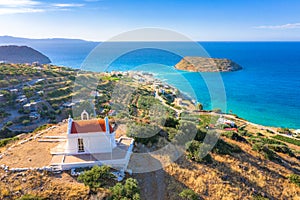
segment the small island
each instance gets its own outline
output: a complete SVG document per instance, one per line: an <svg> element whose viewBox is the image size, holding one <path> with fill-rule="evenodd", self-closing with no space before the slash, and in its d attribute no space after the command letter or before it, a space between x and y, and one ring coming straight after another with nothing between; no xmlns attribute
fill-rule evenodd
<svg viewBox="0 0 300 200"><path fill-rule="evenodd" d="M211 58L199 57L194 57L188 56L183 58L180 62L175 65L175 68L179 70L183 70L193 72L228 72L237 71L242 69L242 67L236 63L228 59Z"/></svg>
<svg viewBox="0 0 300 200"><path fill-rule="evenodd" d="M0 61L3 63L22 64L26 64L26 63L30 64L35 63L44 64L48 64L52 62L49 58L38 51L32 48L27 46L22 46L10 45L8 46L0 46Z"/></svg>

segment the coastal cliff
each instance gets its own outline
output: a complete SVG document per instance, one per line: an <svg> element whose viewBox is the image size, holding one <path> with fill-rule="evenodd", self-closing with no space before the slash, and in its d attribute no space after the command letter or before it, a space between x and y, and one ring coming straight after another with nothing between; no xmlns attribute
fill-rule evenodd
<svg viewBox="0 0 300 200"><path fill-rule="evenodd" d="M193 57L187 56L189 57L184 57L180 62L175 65L175 68L179 70L191 71L192 72L228 72L240 70L242 69L242 67L236 63L228 59L209 58L199 57Z"/></svg>
<svg viewBox="0 0 300 200"><path fill-rule="evenodd" d="M22 46L10 45L8 46L0 46L0 61L7 63L21 63L19 64L28 63L32 63L36 62L40 64L47 64L51 63L51 60L46 56L34 49L26 46Z"/></svg>

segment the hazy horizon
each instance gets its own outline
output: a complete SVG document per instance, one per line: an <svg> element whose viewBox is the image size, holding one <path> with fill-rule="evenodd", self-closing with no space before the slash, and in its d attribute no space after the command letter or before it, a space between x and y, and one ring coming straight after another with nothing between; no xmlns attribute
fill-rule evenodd
<svg viewBox="0 0 300 200"><path fill-rule="evenodd" d="M105 41L116 35L132 30L148 27L152 27L170 30L180 33L196 41L300 41L300 1L295 0L283 1L261 1L257 0L249 1L239 1L235 0L227 1L217 0L212 2L207 0L201 1L192 0L184 2L179 0L169 1L163 0L159 2L153 1L143 1L133 0L125 2L121 0L73 0L68 2L61 0L0 0L0 35L9 35L26 38L64 38L81 39L89 41Z"/></svg>

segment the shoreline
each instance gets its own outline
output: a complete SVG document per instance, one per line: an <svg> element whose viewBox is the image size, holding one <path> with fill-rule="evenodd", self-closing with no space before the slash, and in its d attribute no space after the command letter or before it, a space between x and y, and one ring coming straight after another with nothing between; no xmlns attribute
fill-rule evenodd
<svg viewBox="0 0 300 200"><path fill-rule="evenodd" d="M149 77L152 77L151 81L155 81L159 82L164 85L166 85L169 87L177 90L180 91L181 96L180 97L184 100L190 101L191 103L195 105L197 102L192 96L185 92L179 89L173 85L166 82L166 81L159 79L155 73L148 72L142 71L120 71L120 73L124 73L128 72L135 73L140 76L144 78L149 80ZM276 132L278 131L273 129L287 128L292 131L294 132L300 129L300 128L294 128L279 126L275 126L265 125L258 123L252 122L249 120L239 116L238 114L234 113L227 113L221 112L220 115L222 115L231 116L228 118L234 118L237 120L241 120L245 122L254 126L259 127L266 129L271 130L274 132ZM212 113L216 113L212 110L205 109L201 111L200 112Z"/></svg>

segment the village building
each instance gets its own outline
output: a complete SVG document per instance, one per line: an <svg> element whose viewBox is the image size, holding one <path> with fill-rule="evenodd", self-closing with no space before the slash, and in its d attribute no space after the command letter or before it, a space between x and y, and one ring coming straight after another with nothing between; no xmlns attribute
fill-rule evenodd
<svg viewBox="0 0 300 200"><path fill-rule="evenodd" d="M75 104L74 102L73 102L67 102L62 105L64 108L71 108L76 105Z"/></svg>
<svg viewBox="0 0 300 200"><path fill-rule="evenodd" d="M8 91L12 94L16 95L18 93L18 89L11 89Z"/></svg>
<svg viewBox="0 0 300 200"><path fill-rule="evenodd" d="M108 113L109 116L115 116L117 114L116 110L110 110Z"/></svg>
<svg viewBox="0 0 300 200"><path fill-rule="evenodd" d="M24 110L34 112L38 110L38 102L30 102L32 103L28 103L24 105L23 104L23 108Z"/></svg>
<svg viewBox="0 0 300 200"><path fill-rule="evenodd" d="M39 120L41 116L40 115L40 114L36 112L32 112L29 114L29 118L32 122L33 121Z"/></svg>
<svg viewBox="0 0 300 200"><path fill-rule="evenodd" d="M229 125L229 126L233 128L236 127L235 122L232 121L222 117L220 117L217 122L217 124Z"/></svg>

